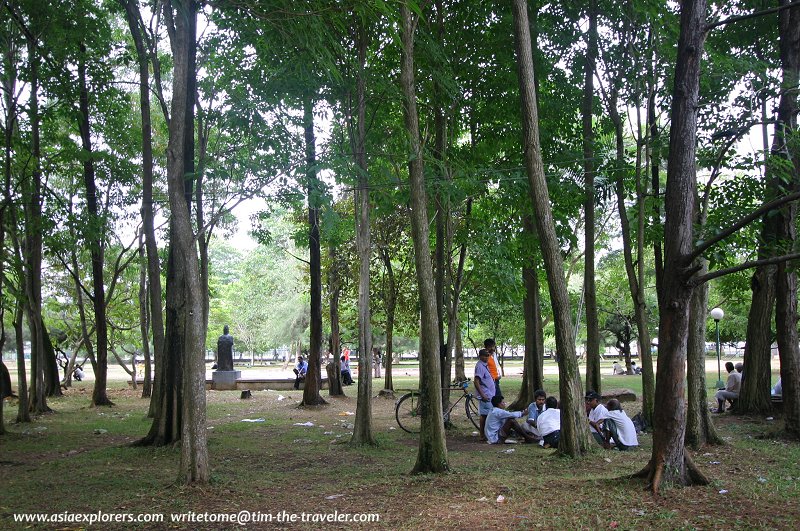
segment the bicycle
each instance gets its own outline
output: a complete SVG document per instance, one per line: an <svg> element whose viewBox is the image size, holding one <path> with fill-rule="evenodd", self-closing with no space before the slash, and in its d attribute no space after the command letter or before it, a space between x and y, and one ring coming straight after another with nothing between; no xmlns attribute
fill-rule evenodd
<svg viewBox="0 0 800 531"><path fill-rule="evenodd" d="M413 390L399 398L396 405L395 412L396 420L400 428L409 433L420 433L421 418L419 408L419 398L420 394L418 390ZM472 423L476 429L479 429L480 414L478 408L478 400L467 390L471 381L468 380L452 385L447 388L452 391L456 391L460 390L463 394L448 407L443 413L443 418L445 425L450 424L452 413L456 405L463 400L465 400L465 412L467 417Z"/></svg>

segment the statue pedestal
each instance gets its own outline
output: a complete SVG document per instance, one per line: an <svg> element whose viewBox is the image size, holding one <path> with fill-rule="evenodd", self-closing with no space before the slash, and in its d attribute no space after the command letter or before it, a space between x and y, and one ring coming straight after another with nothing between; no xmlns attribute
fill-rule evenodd
<svg viewBox="0 0 800 531"><path fill-rule="evenodd" d="M241 378L241 371L223 371L217 370L212 373L212 389L217 390L237 390L237 379Z"/></svg>

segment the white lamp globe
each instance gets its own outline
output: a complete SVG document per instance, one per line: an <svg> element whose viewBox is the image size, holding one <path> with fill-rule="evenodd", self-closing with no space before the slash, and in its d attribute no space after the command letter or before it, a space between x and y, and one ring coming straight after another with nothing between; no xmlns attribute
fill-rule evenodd
<svg viewBox="0 0 800 531"><path fill-rule="evenodd" d="M722 320L724 316L724 312L721 308L717 307L716 307L710 311L710 317L716 321L718 321Z"/></svg>

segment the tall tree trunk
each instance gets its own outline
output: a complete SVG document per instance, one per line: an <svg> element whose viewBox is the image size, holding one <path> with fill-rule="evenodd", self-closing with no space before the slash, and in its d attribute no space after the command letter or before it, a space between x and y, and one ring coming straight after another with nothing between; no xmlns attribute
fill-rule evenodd
<svg viewBox="0 0 800 531"><path fill-rule="evenodd" d="M104 263L104 235L105 230L99 210L94 165L92 159L91 130L90 129L88 91L86 76L86 46L81 42L78 69L79 86L80 132L84 154L83 175L89 219L88 233L83 236L88 242L91 254L93 291L92 300L95 316L96 352L96 362L92 365L96 376L92 397L92 406L112 405L107 393L108 328L106 313L105 288L103 275Z"/></svg>
<svg viewBox="0 0 800 531"><path fill-rule="evenodd" d="M706 444L720 445L724 443L719 435L710 417L707 394L705 363L705 344L707 315L708 283L695 288L691 299L690 324L687 348L687 412L685 444L696 450ZM702 266L698 274L705 274L708 268L706 259L699 259Z"/></svg>
<svg viewBox="0 0 800 531"><path fill-rule="evenodd" d="M585 223L585 257L584 284L587 339L586 344L586 388L601 392L600 361L600 334L598 316L595 274L595 230L594 149L593 111L595 62L598 53L597 34L597 9L596 0L590 0L588 14L589 22L585 68L582 116L585 196L584 201Z"/></svg>
<svg viewBox="0 0 800 531"><path fill-rule="evenodd" d="M40 140L40 119L38 105L38 77L39 57L36 44L29 39L27 44L30 72L30 93L29 116L31 131L31 153L33 169L29 178L25 180L25 243L23 247L25 274L26 310L31 337L31 357L30 408L32 413L39 414L50 411L46 398L46 390L44 372L46 367L42 315L41 277L42 257L42 207L41 182L42 178Z"/></svg>
<svg viewBox="0 0 800 531"><path fill-rule="evenodd" d="M404 119L409 141L409 158L408 162L411 202L411 223L419 296L421 320L420 341L420 408L421 424L418 453L413 473L440 473L449 469L443 419L441 396L439 325L429 243L427 206L427 195L425 187L423 162L416 97L414 62L414 40L418 19L404 2L400 7L401 17L401 39L402 49L400 82L403 99Z"/></svg>
<svg viewBox="0 0 800 531"><path fill-rule="evenodd" d="M643 227L641 223L637 224L637 261L633 256L632 232L625 202L625 157L623 123L617 107L618 99L618 89L615 85L611 90L609 105L609 114L615 129L616 163L617 171L615 189L620 220L624 260L629 289L634 306L634 312L637 330L639 358L642 363L643 393L642 413L648 423L652 425L653 417L654 383L652 357L650 353L650 338L648 326L647 310L644 292L643 271L636 266L642 263L644 258L643 235ZM637 202L643 201L642 194L637 193ZM637 182L637 192L642 188Z"/></svg>
<svg viewBox="0 0 800 531"><path fill-rule="evenodd" d="M559 453L577 458L589 450L589 436L583 401L583 391L575 353L575 346L570 317L569 299L564 276L563 261L553 219L548 189L543 167L539 137L535 81L526 0L513 0L513 11L515 46L517 55L523 126L523 146L536 227L539 235L550 292L556 329L556 343L559 354L559 385L561 417L561 439L559 443Z"/></svg>
<svg viewBox="0 0 800 531"><path fill-rule="evenodd" d="M313 109L314 103L311 93L307 91L303 103L304 113L303 120L304 128L306 172L308 199L308 212L309 234L310 266L310 339L308 361L308 368L304 387L302 405L318 405L326 403L320 394L320 380L321 376L320 357L320 351L322 340L322 304L321 257L319 215L320 196L321 192L317 172ZM359 380L366 376L360 373Z"/></svg>
<svg viewBox="0 0 800 531"><path fill-rule="evenodd" d="M165 364L164 355L164 329L160 264L154 226L152 131L150 113L150 90L148 53L144 43L141 18L137 0L125 0L126 17L137 52L140 82L140 107L142 126L142 201L141 212L147 257L147 278L150 323L153 345L153 355L155 366L160 368ZM148 417L154 417L161 409L161 402L163 395L159 377L154 381Z"/></svg>
<svg viewBox="0 0 800 531"><path fill-rule="evenodd" d="M508 407L513 410L519 410L523 409L533 402L535 391L544 388L543 362L544 340L540 309L539 282L534 253L530 253L523 266L522 273L525 290L525 296L523 302L523 308L525 327L525 338L522 381L520 392L516 400ZM523 220L523 232L525 240L524 248L535 249L536 234L534 222L530 215L524 215Z"/></svg>
<svg viewBox="0 0 800 531"><path fill-rule="evenodd" d="M653 447L650 462L639 474L647 477L650 489L657 494L663 482L681 485L708 484L707 480L694 465L684 446L686 422L685 397L685 369L691 298L693 289L686 275L692 251L696 180L695 167L696 127L699 92L700 67L705 34L706 0L687 0L682 4L680 34L673 94L667 183L665 199L666 218L664 243L665 253L663 286L664 292L660 302L659 352L655 399Z"/></svg>
<svg viewBox="0 0 800 531"><path fill-rule="evenodd" d="M800 190L800 138L798 126L798 84L800 80L800 6L779 12L779 44L783 78L772 152L773 156L786 159L787 174L780 176L789 193ZM797 276L795 266L782 261L778 266L776 281L776 324L778 348L781 362L781 379L783 387L784 416L786 432L793 438L800 438L800 349L798 345ZM777 220L778 228L777 240L784 252L797 252L797 202L792 202L781 209ZM790 0L781 0L780 5L788 5Z"/></svg>
<svg viewBox="0 0 800 531"><path fill-rule="evenodd" d="M333 371L328 371L329 385L329 396L344 396L344 391L342 383L340 362L341 344L339 317L339 302L341 289L341 285L339 269L339 259L337 250L335 246L331 245L329 249L330 265L328 272L329 302L331 331L330 336L329 347L332 357Z"/></svg>
<svg viewBox="0 0 800 531"><path fill-rule="evenodd" d="M373 371L371 311L369 302L370 294L370 273L371 252L369 184L369 176L366 157L366 115L365 70L368 35L364 22L360 19L357 23L357 43L358 65L356 87L357 110L356 137L353 143L355 163L358 174L355 202L356 224L356 247L360 259L358 297L359 375L356 415L351 443L358 445L376 445L372 428L372 410L371 405Z"/></svg>
<svg viewBox="0 0 800 531"><path fill-rule="evenodd" d="M204 296L202 289L195 238L190 219L191 185L194 155L193 151L195 82L196 24L197 3L192 0L182 1L174 0L165 4L165 11L170 27L174 19L174 29L170 34L174 60L174 74L169 143L167 153L168 187L171 216L170 220L172 264L177 271L176 278L180 283L175 286L185 304L176 308L178 322L182 324L180 349L175 352L181 360L182 368L180 416L181 459L178 480L186 484L209 482L207 442L205 384L205 324L203 312Z"/></svg>
<svg viewBox="0 0 800 531"><path fill-rule="evenodd" d="M651 197L660 198L660 185L661 139L658 123L658 116L656 111L657 83L655 73L655 49L652 45L653 37L653 30L651 26L648 37L653 56L647 66L648 92L647 115L647 124L649 135L647 158L649 162L651 185ZM654 238L653 245L657 296L660 301L663 292L662 288L663 272L663 252L661 238ZM651 220L652 225L658 227L662 225L660 201L652 201Z"/></svg>

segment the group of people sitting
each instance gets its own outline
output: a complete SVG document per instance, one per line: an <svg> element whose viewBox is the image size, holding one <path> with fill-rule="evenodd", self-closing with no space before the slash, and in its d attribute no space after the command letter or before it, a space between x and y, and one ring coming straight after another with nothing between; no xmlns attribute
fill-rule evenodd
<svg viewBox="0 0 800 531"><path fill-rule="evenodd" d="M489 364L494 352L494 340L487 339L478 354L479 360L475 368L475 378L474 383L479 401L480 427L480 439L491 444L505 443L512 435L516 435L527 443L536 443L545 448L557 448L560 440L561 416L558 400L552 396L548 396L544 390L535 390L534 401L523 411L509 411L499 386L499 377L495 377L490 370ZM604 405L600 404L601 397L596 391L590 391L585 395L586 413L590 430L595 440L606 449L614 447L621 451L626 451L638 445L637 431L632 421L623 410L618 399L611 399ZM526 417L525 423L519 423L516 419Z"/></svg>
<svg viewBox="0 0 800 531"><path fill-rule="evenodd" d="M492 408L485 418L483 431L485 440L491 444L502 444L514 434L528 443L537 443L544 448L557 448L560 440L561 416L558 400L552 396L547 396L545 390L537 390L534 395L535 399L527 408L521 411L508 411L503 395L495 395L491 400ZM623 409L618 399L611 399L604 405L600 403L601 396L594 391L589 391L585 398L586 410L590 431L593 437L605 449L616 448L621 451L627 451L639 445L635 426ZM526 417L525 422L519 424L516 419Z"/></svg>
<svg viewBox="0 0 800 531"><path fill-rule="evenodd" d="M743 373L743 365L741 362L734 365L732 362L728 361L725 365L728 375L727 381L725 387L717 391L715 395L718 405L715 413L722 413L726 410L725 405L726 401L730 402L730 407L727 409L732 409L739 395L741 388Z"/></svg>

